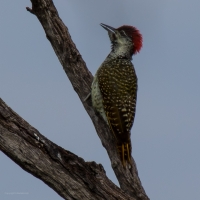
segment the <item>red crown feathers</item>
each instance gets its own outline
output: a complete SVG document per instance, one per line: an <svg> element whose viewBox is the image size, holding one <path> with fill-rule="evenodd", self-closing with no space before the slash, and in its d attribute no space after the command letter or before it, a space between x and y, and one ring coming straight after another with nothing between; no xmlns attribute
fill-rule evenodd
<svg viewBox="0 0 200 200"><path fill-rule="evenodd" d="M141 33L140 34L139 30L132 26L124 25L116 29L119 31L123 30L126 34L128 36L131 38L134 45L133 54L139 53L140 50L142 46L142 41L143 41Z"/></svg>

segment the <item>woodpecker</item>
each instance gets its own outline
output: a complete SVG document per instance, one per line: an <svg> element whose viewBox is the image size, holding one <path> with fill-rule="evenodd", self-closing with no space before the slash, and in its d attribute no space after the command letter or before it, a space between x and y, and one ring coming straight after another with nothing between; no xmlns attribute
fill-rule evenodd
<svg viewBox="0 0 200 200"><path fill-rule="evenodd" d="M98 69L95 75L92 85L92 89L91 94L93 107L99 112L108 125L111 131L114 135L116 140L116 147L123 165L125 168L128 162L130 163L132 147L131 144L131 130L134 120L136 108L137 92L137 78L134 67L131 61L132 59L132 55L138 53L142 46L142 36L138 30L134 27L126 25L120 27L116 29L110 26L101 23L100 25L107 31L111 42L111 51L105 60Z"/></svg>

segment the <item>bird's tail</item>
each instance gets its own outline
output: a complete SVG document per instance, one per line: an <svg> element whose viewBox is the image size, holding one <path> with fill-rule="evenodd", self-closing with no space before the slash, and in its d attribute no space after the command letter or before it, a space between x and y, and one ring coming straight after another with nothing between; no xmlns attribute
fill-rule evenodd
<svg viewBox="0 0 200 200"><path fill-rule="evenodd" d="M120 156L120 158L124 167L126 167L127 163L130 163L131 159L131 153L132 149L131 142L130 139L128 142L118 143L117 145L117 149Z"/></svg>

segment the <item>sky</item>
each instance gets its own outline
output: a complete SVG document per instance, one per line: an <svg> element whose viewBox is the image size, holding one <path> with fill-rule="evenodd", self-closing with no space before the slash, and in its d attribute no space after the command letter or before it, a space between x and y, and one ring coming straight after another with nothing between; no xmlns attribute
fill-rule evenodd
<svg viewBox="0 0 200 200"><path fill-rule="evenodd" d="M137 164L140 179L149 198L153 200L177 200L200 199L200 144L200 124L199 120L200 106L200 92L199 88L200 82L200 33L199 12L200 0L153 0L149 1L139 0L108 0L94 1L54 0L60 16L69 29L72 38L91 72L95 73L110 51L110 43L107 33L99 24L103 23L117 28L125 24L137 27L143 35L143 47L140 53L134 56L132 61L138 77L138 95L135 121L132 130L132 154ZM26 11L26 6L32 7L29 0L23 0L17 1L8 0L0 2L0 97L17 113L49 139L60 146L78 155L86 161L94 161L103 165L109 178L118 186L118 182L112 170L106 151L102 146L91 121L84 109L77 95L73 89L38 20L35 16ZM40 180L27 173L0 151L0 199L9 200L33 200L38 199L61 200L60 196Z"/></svg>

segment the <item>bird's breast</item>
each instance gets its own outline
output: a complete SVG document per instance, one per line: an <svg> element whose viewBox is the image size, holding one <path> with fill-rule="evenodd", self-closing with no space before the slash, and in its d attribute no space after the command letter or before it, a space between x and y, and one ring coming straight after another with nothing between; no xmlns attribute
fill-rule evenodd
<svg viewBox="0 0 200 200"><path fill-rule="evenodd" d="M99 86L97 74L96 74L93 81L92 86L91 95L92 99L92 103L93 107L97 110L106 122L108 123L106 115L104 109L102 96L100 91Z"/></svg>

